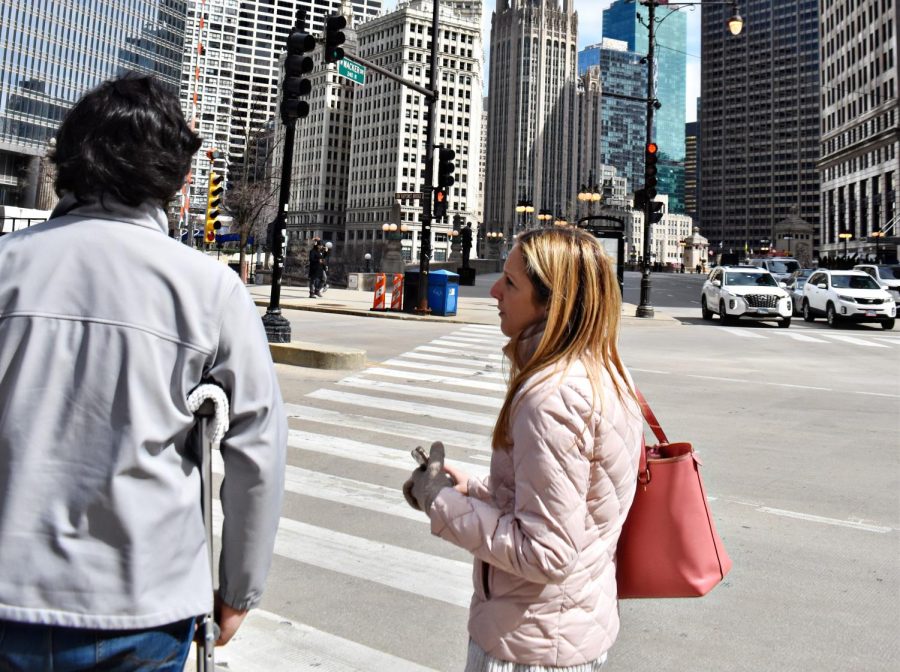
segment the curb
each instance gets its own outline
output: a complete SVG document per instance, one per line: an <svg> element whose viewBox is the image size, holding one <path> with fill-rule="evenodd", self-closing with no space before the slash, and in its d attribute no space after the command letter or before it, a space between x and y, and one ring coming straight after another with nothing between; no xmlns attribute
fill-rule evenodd
<svg viewBox="0 0 900 672"><path fill-rule="evenodd" d="M316 343L295 341L289 343L269 343L270 352L274 363L312 368L327 369L360 369L365 367L366 361L366 351L336 346L322 346Z"/></svg>

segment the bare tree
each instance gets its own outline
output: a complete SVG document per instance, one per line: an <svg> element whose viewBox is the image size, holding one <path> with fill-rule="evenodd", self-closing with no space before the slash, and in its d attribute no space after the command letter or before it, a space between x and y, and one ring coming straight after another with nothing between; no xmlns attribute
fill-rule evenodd
<svg viewBox="0 0 900 672"><path fill-rule="evenodd" d="M239 234L239 264L242 279L246 282L246 247L252 235L257 246L261 244L268 248L267 235L269 224L276 216L279 181L272 176L272 159L277 143L275 137L273 120L245 138L245 151L243 156L232 158L229 170L229 181L225 199L225 208L232 217L231 232Z"/></svg>

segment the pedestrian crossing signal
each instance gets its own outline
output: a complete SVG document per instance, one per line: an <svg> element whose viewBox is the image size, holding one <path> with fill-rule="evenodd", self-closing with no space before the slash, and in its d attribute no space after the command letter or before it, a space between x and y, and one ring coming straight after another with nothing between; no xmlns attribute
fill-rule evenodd
<svg viewBox="0 0 900 672"><path fill-rule="evenodd" d="M433 219L439 219L447 215L448 207L448 189L445 187L436 187L434 191L433 208Z"/></svg>

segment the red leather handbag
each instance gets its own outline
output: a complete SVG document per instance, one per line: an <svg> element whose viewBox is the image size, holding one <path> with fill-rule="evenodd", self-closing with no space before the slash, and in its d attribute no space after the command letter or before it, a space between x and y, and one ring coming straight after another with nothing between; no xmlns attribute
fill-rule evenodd
<svg viewBox="0 0 900 672"><path fill-rule="evenodd" d="M642 394L636 391L643 415L659 442L654 446L643 446L634 501L624 524L617 548L617 579L619 599L693 597L705 595L722 580L731 568L732 564L716 531L709 508L699 470L701 463L689 442L670 443Z"/></svg>

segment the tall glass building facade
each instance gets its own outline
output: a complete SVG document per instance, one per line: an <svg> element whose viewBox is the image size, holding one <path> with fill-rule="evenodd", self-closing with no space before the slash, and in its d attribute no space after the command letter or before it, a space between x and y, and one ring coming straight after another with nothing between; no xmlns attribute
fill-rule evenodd
<svg viewBox="0 0 900 672"><path fill-rule="evenodd" d="M668 194L670 212L684 213L685 106L686 90L686 17L676 9L659 6L656 11L656 96L662 106L654 115L653 140L659 145L660 155L658 162L658 192ZM640 4L616 0L603 14L603 37L626 42L630 51L643 56L648 52L648 9ZM646 95L646 87L641 94Z"/></svg>
<svg viewBox="0 0 900 672"><path fill-rule="evenodd" d="M646 67L640 62L641 56L629 50L625 42L606 38L601 44L588 46L578 54L578 69L580 77L591 67L599 68L602 87L600 150L600 163L615 167L620 175L627 179L627 190L632 193L643 186L644 158L644 145L646 137L646 104L603 94L610 93L638 97L646 96Z"/></svg>
<svg viewBox="0 0 900 672"><path fill-rule="evenodd" d="M131 71L153 74L177 93L183 56L186 2L176 0L0 0L0 204L34 207L42 157L46 154L47 146L67 111L84 93L104 80Z"/></svg>

